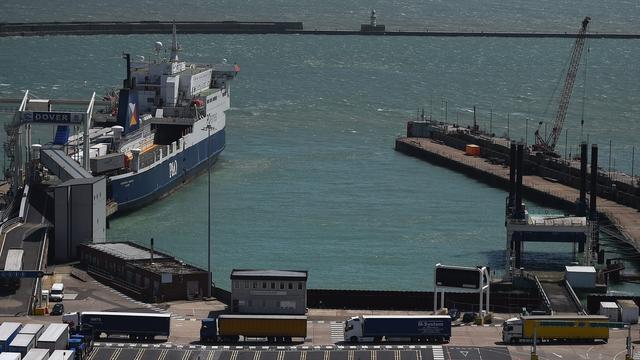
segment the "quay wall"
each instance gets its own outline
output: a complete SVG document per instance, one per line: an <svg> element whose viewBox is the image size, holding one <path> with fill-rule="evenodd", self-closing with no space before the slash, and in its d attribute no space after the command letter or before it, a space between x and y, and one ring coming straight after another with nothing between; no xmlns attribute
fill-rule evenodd
<svg viewBox="0 0 640 360"><path fill-rule="evenodd" d="M428 311L433 310L433 292L425 291L392 291L358 290L314 289L307 289L307 308L345 309ZM541 296L534 286L514 286L508 283L491 283L490 310L496 312L520 312L523 306L531 310L545 310ZM445 307L458 309L462 311L478 311L479 293L446 293L445 298ZM225 304L230 306L230 291L216 287L213 292L214 297Z"/></svg>
<svg viewBox="0 0 640 360"><path fill-rule="evenodd" d="M271 22L219 21L193 21L175 23L180 33L221 34L286 34L319 35L381 36L420 36L443 37L488 37L531 38L575 38L577 34L561 32L507 32L485 31L429 31L425 30L409 31L373 31L351 30L303 29L303 22ZM0 36L82 35L135 34L170 33L173 23L169 21L145 21L137 22L98 21L94 22L49 22L27 23L0 23ZM631 39L640 39L640 33L589 33L585 36L592 38Z"/></svg>

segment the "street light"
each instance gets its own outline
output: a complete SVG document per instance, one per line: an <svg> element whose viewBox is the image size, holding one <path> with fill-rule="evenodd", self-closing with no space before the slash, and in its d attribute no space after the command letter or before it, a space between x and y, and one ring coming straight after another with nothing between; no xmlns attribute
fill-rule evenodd
<svg viewBox="0 0 640 360"><path fill-rule="evenodd" d="M211 285L212 281L211 262L211 177L210 154L210 135L213 128L209 122L208 122L205 128L202 128L207 130L207 147L206 145L207 153L206 152L207 159L208 185L208 240L207 263L207 288L206 293L208 298L211 297Z"/></svg>

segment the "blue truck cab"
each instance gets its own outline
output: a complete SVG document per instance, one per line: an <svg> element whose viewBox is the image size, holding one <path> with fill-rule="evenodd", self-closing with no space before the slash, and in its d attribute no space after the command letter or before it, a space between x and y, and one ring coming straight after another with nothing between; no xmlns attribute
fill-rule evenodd
<svg viewBox="0 0 640 360"><path fill-rule="evenodd" d="M217 319L213 318L207 318L202 320L200 332L200 342L209 342L217 340Z"/></svg>

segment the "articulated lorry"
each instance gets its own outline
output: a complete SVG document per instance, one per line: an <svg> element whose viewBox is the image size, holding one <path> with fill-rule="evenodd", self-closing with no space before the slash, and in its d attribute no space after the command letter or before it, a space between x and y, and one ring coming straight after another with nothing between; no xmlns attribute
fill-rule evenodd
<svg viewBox="0 0 640 360"><path fill-rule="evenodd" d="M267 339L268 342L282 342L291 343L293 338L299 338L303 341L307 334L307 316L285 315L246 315L224 314L214 318L203 319L200 332L200 336L201 342L238 342L242 336L245 341L249 338L256 338Z"/></svg>
<svg viewBox="0 0 640 360"><path fill-rule="evenodd" d="M170 314L148 313L108 312L74 312L63 315L63 322L74 328L80 327L84 328L91 327L94 335L97 339L103 332L106 336L115 335L127 335L131 339L153 339L157 336L164 336L168 338L170 334Z"/></svg>
<svg viewBox="0 0 640 360"><path fill-rule="evenodd" d="M542 315L540 316L522 316L518 318L511 318L504 322L502 331L502 335L504 343L517 343L521 341L529 342L533 340L534 334L538 341L554 340L559 341L589 341L602 340L607 343L609 336L609 328L605 325L609 320L607 316L599 315Z"/></svg>
<svg viewBox="0 0 640 360"><path fill-rule="evenodd" d="M439 342L449 342L451 335L451 318L447 315L431 315L425 316L419 315L415 316L411 315L403 316L370 316L364 315L357 317L352 317L345 322L344 335L344 340L353 343L367 341L379 342L383 340L392 341L399 341L424 342L428 341Z"/></svg>

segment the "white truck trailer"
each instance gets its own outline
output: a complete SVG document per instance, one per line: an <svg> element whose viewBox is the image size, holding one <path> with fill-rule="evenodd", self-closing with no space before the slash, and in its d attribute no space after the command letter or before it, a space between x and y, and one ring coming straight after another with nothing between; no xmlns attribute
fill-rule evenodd
<svg viewBox="0 0 640 360"><path fill-rule="evenodd" d="M51 354L56 350L64 350L67 348L69 336L69 328L68 324L52 323L46 329L40 337L38 341L38 348L48 349Z"/></svg>
<svg viewBox="0 0 640 360"><path fill-rule="evenodd" d="M35 336L30 334L17 334L11 342L9 346L9 352L17 352L21 354L21 356L25 356L29 350L35 347Z"/></svg>
<svg viewBox="0 0 640 360"><path fill-rule="evenodd" d="M14 338L19 332L22 326L22 323L12 322L5 322L0 325L0 352L10 351L8 349L9 345Z"/></svg>

